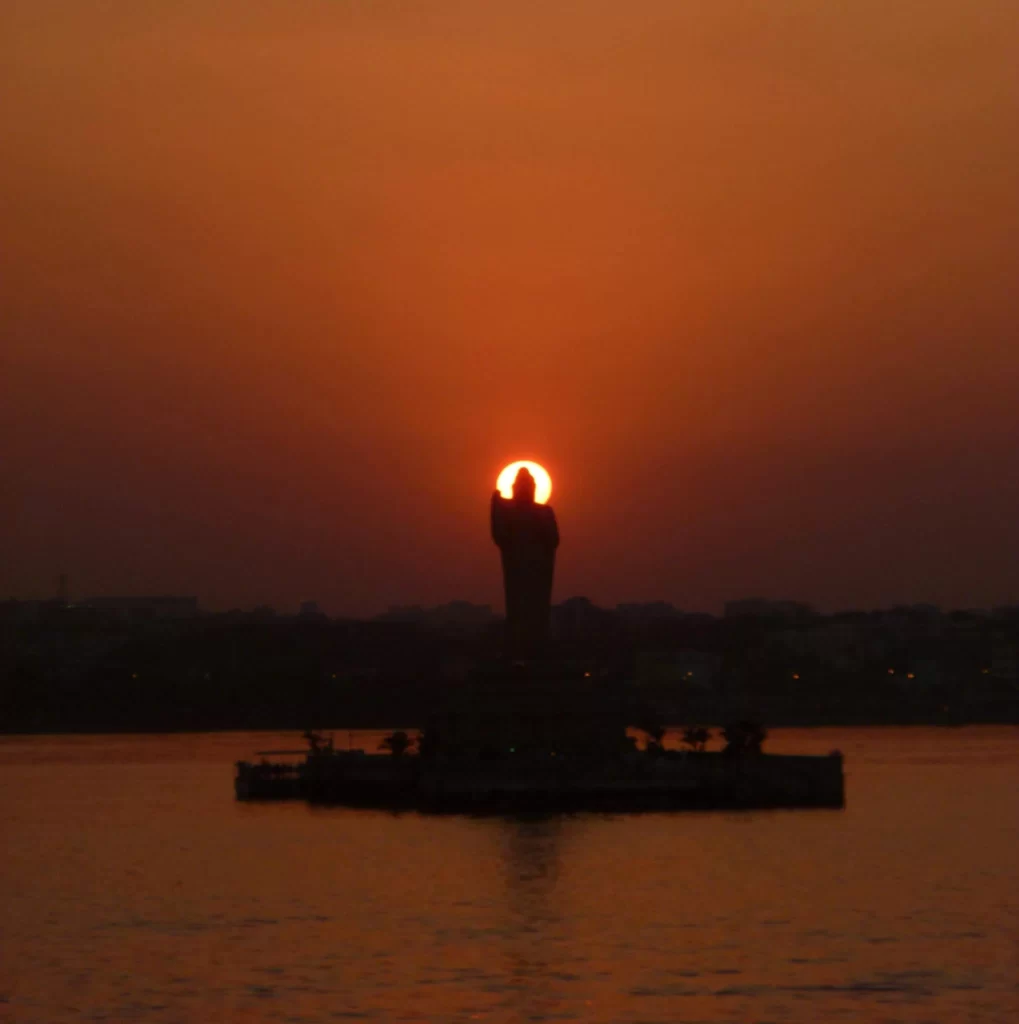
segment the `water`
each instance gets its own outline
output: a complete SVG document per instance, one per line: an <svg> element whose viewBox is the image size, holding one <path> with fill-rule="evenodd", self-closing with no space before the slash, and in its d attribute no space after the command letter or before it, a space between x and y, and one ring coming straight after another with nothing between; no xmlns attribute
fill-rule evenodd
<svg viewBox="0 0 1019 1024"><path fill-rule="evenodd" d="M846 752L848 806L844 811L591 815L541 819L450 818L289 805L244 805L232 801L232 761L257 749L295 744L293 735L241 734L172 736L0 738L3 787L0 791L0 1022L129 1021L179 1022L352 1021L816 1022L821 1021L986 1022L1019 1020L1019 729L786 730L771 737L769 749L824 753L835 746Z"/></svg>

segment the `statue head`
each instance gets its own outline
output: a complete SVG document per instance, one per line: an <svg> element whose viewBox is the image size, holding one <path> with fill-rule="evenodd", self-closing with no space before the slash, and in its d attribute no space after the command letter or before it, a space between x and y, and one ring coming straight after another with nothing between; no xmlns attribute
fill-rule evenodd
<svg viewBox="0 0 1019 1024"><path fill-rule="evenodd" d="M514 501L519 504L534 504L536 486L535 479L526 467L521 467L517 473L512 488Z"/></svg>

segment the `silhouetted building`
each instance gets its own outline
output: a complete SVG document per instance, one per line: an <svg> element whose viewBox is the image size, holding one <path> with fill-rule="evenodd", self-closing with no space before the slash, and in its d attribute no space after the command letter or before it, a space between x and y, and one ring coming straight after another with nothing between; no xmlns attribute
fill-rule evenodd
<svg viewBox="0 0 1019 1024"><path fill-rule="evenodd" d="M812 618L815 614L813 608L807 603L785 600L773 600L761 598L748 598L726 602L724 606L724 615L726 619L741 618L757 618L778 621L799 621Z"/></svg>
<svg viewBox="0 0 1019 1024"><path fill-rule="evenodd" d="M487 624L493 621L496 617L490 605L480 605L462 600L455 600L428 610L427 623L438 627L455 626L478 626Z"/></svg>
<svg viewBox="0 0 1019 1024"><path fill-rule="evenodd" d="M325 618L324 614L321 610L319 603L315 600L306 600L299 603L299 616L304 619L318 619Z"/></svg>
<svg viewBox="0 0 1019 1024"><path fill-rule="evenodd" d="M796 659L807 659L825 669L845 673L857 671L869 664L888 660L891 645L887 631L874 621L828 620L805 628L784 628L775 630L765 642L769 650L784 654L796 665Z"/></svg>
<svg viewBox="0 0 1019 1024"><path fill-rule="evenodd" d="M198 601L196 597L176 596L132 596L128 597L93 597L80 602L79 607L92 609L104 618L130 623L161 622L179 621L196 618L198 611Z"/></svg>
<svg viewBox="0 0 1019 1024"><path fill-rule="evenodd" d="M375 621L413 623L435 628L484 626L494 621L496 617L490 605L480 605L461 600L455 600L445 604L429 608L417 605L391 606L387 611L377 616Z"/></svg>
<svg viewBox="0 0 1019 1024"><path fill-rule="evenodd" d="M635 602L617 604L615 611L620 618L628 622L637 623L657 622L673 620L678 618L683 614L669 602L661 601Z"/></svg>
<svg viewBox="0 0 1019 1024"><path fill-rule="evenodd" d="M559 542L558 526L552 507L535 503L535 479L525 467L519 470L513 485L513 497L505 500L496 489L491 502L491 530L493 539L501 550L506 610L506 653L515 659L533 659L543 651L548 637L555 555Z"/></svg>

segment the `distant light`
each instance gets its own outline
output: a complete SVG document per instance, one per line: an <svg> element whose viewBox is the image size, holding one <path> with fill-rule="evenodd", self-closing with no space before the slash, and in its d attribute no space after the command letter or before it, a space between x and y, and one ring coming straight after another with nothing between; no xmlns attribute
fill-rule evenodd
<svg viewBox="0 0 1019 1024"><path fill-rule="evenodd" d="M516 748L514 747L510 747L509 750L509 752L514 753L516 752Z"/></svg>
<svg viewBox="0 0 1019 1024"><path fill-rule="evenodd" d="M791 677L795 680L798 680L801 676L797 673L793 673Z"/></svg>
<svg viewBox="0 0 1019 1024"><path fill-rule="evenodd" d="M893 675L895 674L895 670L890 668L889 670L888 668L888 673L889 675Z"/></svg>
<svg viewBox="0 0 1019 1024"><path fill-rule="evenodd" d="M138 678L138 674L136 673L132 673L131 677L132 679L136 679Z"/></svg>
<svg viewBox="0 0 1019 1024"><path fill-rule="evenodd" d="M591 673L589 672L585 672L584 675L585 678L589 678L591 677Z"/></svg>
<svg viewBox="0 0 1019 1024"><path fill-rule="evenodd" d="M913 679L915 678L915 674L913 673L907 673L907 678L909 679Z"/></svg>
<svg viewBox="0 0 1019 1024"><path fill-rule="evenodd" d="M986 668L982 669L982 674L989 674L990 670Z"/></svg>

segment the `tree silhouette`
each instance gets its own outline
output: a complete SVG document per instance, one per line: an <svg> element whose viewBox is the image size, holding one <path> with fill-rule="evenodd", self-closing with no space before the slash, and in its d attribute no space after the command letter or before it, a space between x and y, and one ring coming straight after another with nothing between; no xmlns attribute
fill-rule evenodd
<svg viewBox="0 0 1019 1024"><path fill-rule="evenodd" d="M324 753L331 753L333 750L333 738L331 735L327 738L322 734L308 728L302 735L309 745L309 753L313 754Z"/></svg>
<svg viewBox="0 0 1019 1024"><path fill-rule="evenodd" d="M379 749L387 750L395 757L401 757L413 746L415 741L404 731L400 730L393 733L383 739L379 745Z"/></svg>
<svg viewBox="0 0 1019 1024"><path fill-rule="evenodd" d="M709 730L702 726L690 726L685 729L682 735L682 740L683 744L689 746L692 750L700 752L704 751L708 742L711 738L711 734Z"/></svg>
<svg viewBox="0 0 1019 1024"><path fill-rule="evenodd" d="M656 723L649 723L640 727L642 732L646 734L648 738L646 745L646 749L648 753L656 754L660 753L664 750L664 746L663 742L666 731L664 727Z"/></svg>
<svg viewBox="0 0 1019 1024"><path fill-rule="evenodd" d="M759 723L749 720L742 720L726 726L722 731L722 736L726 741L726 746L722 752L726 754L759 754L767 734L765 727Z"/></svg>

